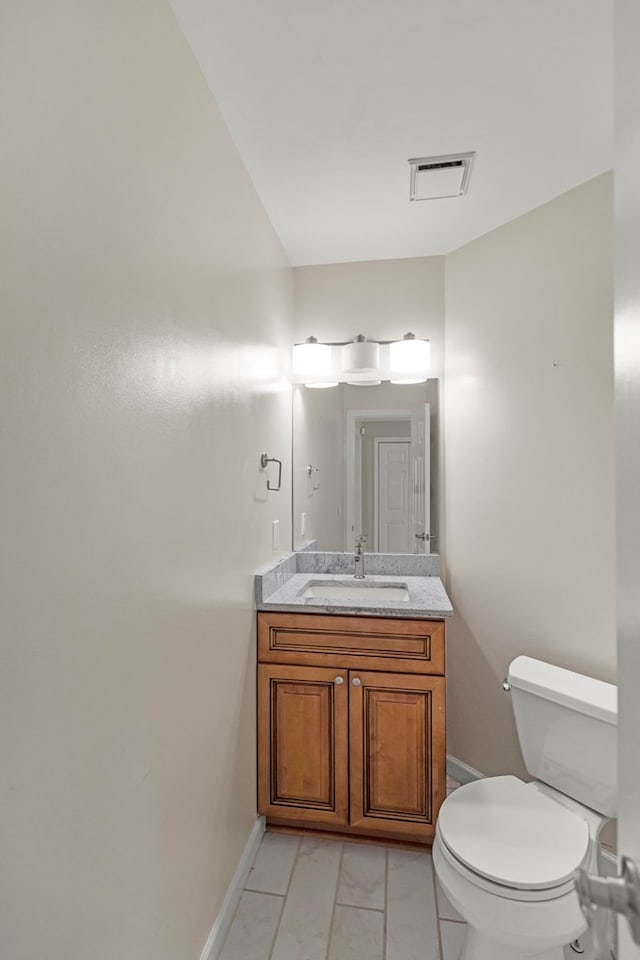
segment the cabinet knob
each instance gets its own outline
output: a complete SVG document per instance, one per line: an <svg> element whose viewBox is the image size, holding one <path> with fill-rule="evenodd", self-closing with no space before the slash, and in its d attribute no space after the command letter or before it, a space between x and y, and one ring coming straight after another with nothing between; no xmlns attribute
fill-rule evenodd
<svg viewBox="0 0 640 960"><path fill-rule="evenodd" d="M341 676L337 676L335 679L335 684L337 685L341 685L344 681L343 677Z"/></svg>
<svg viewBox="0 0 640 960"><path fill-rule="evenodd" d="M352 681L352 685L356 686L360 686L361 685L361 681L359 678L355 677Z"/></svg>

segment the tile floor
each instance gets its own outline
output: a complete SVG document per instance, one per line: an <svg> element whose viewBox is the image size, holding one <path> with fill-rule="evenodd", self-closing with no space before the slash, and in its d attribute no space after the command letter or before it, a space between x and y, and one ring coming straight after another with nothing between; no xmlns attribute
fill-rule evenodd
<svg viewBox="0 0 640 960"><path fill-rule="evenodd" d="M427 852L265 833L219 960L459 960L466 926L435 880L431 858ZM578 955L566 947L565 960L579 960ZM588 944L581 959L590 960Z"/></svg>
<svg viewBox="0 0 640 960"><path fill-rule="evenodd" d="M466 929L461 917L447 899L436 880L430 854L419 850L265 833L221 953L220 960L458 960ZM565 960L579 960L577 953L566 947ZM581 960L590 960L590 949L585 943Z"/></svg>
<svg viewBox="0 0 640 960"><path fill-rule="evenodd" d="M440 890L436 895L431 856L426 852L362 844L265 833L221 955L222 960L396 960L457 960L465 926Z"/></svg>

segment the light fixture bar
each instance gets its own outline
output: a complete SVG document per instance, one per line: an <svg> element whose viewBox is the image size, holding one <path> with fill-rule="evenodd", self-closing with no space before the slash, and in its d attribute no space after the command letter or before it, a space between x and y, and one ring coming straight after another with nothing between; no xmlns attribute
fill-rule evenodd
<svg viewBox="0 0 640 960"><path fill-rule="evenodd" d="M343 383L358 386L373 386L385 381L399 384L426 382L430 363L430 342L426 339L418 338L412 333L408 333L400 340L371 340L360 334L351 341L328 342L322 343L312 336L293 347L292 360L292 382L305 385L310 388L328 388Z"/></svg>

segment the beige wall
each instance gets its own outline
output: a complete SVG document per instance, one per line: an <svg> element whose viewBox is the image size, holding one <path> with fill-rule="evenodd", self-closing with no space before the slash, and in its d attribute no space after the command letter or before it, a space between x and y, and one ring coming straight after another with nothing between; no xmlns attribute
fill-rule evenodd
<svg viewBox="0 0 640 960"><path fill-rule="evenodd" d="M447 580L456 613L448 634L449 753L486 773L518 772L520 763L510 703L500 686L511 658L523 652L607 680L615 679L612 341L612 180L607 174L576 189L449 255L446 262L445 486Z"/></svg>
<svg viewBox="0 0 640 960"><path fill-rule="evenodd" d="M291 341L291 271L171 12L163 0L46 3L23 0L3 12L1 34L3 145L1 244L3 342L0 354L0 417L3 453L0 696L2 854L0 858L0 955L7 960L116 960L198 960L255 818L253 572L271 558L271 520L279 519L283 548L290 544L290 397L278 374ZM283 492L267 495L257 461L262 450L285 461Z"/></svg>
<svg viewBox="0 0 640 960"><path fill-rule="evenodd" d="M290 543L290 396L280 377L292 337L292 274L176 23L163 0L47 4L25 0L3 18L0 47L4 155L1 242L3 347L0 353L0 417L3 445L3 522L0 787L4 836L0 872L0 955L7 958L172 960L198 958L255 818L253 570L272 559L271 521L278 519L282 548ZM518 767L509 703L498 686L510 657L524 650L611 680L614 675L610 290L610 180L602 177L447 257L447 536L449 585L458 614L450 629L450 752L488 773ZM434 377L444 370L443 257L296 269L297 338L396 337L409 330L432 339ZM257 459L262 449L284 460L282 494L267 494Z"/></svg>

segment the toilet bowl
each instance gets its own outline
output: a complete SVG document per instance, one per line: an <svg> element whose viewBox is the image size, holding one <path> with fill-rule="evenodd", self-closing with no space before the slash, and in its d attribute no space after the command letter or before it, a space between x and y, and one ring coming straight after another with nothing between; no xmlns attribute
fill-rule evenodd
<svg viewBox="0 0 640 960"><path fill-rule="evenodd" d="M440 808L433 848L433 863L443 891L468 925L460 960L563 960L563 948L587 930L572 876L579 867L597 872L600 829L615 812L615 745L617 710L615 687L521 656L510 666L509 677L519 737L527 771L540 778L528 783L512 775L476 780L455 790Z"/></svg>
<svg viewBox="0 0 640 960"><path fill-rule="evenodd" d="M593 860L594 840L604 819L587 810L583 819L578 809L570 810L535 783L527 784L515 777L508 776L476 781L456 790L441 809L433 849L434 866L444 891L468 925L467 938L462 956L463 960L517 960L535 957L541 960L563 960L562 947L581 935L586 928L573 882L573 872L581 866L590 867Z"/></svg>

